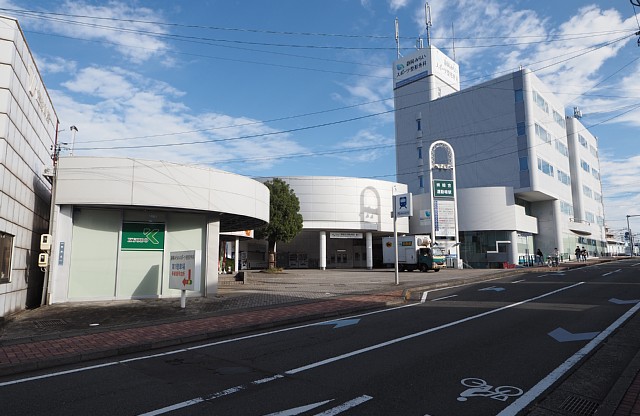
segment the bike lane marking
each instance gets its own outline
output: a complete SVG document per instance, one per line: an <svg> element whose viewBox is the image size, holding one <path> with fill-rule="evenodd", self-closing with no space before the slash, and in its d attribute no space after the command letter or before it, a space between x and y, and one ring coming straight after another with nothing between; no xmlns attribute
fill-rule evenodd
<svg viewBox="0 0 640 416"><path fill-rule="evenodd" d="M500 412L497 416L512 416L517 414L521 411L557 381L584 357L586 356L627 320L637 312L640 308L640 303L638 303L615 321L587 344L541 380L529 390Z"/></svg>
<svg viewBox="0 0 640 416"><path fill-rule="evenodd" d="M282 373L269 378L260 380L237 386L204 396L199 397L141 414L141 416L152 416L161 415L179 409L191 406L199 403L212 401L218 398L245 390L253 385L264 384L268 382L282 379L288 376L300 373L349 358L422 336L477 319L531 302L577 287L586 282L579 282L568 286L561 288L521 301L506 305L502 307L474 315L455 321L393 339L332 357L292 369L286 371Z"/></svg>

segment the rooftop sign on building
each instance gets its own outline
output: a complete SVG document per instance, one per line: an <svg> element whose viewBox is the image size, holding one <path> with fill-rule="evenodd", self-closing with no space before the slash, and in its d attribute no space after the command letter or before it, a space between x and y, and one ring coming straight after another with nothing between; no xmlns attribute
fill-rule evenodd
<svg viewBox="0 0 640 416"><path fill-rule="evenodd" d="M430 47L419 49L405 57L400 58L394 62L394 88L398 88L402 86L426 77L430 75L434 75L447 84L456 90L460 90L459 69L458 64L448 57L437 48L430 46Z"/></svg>

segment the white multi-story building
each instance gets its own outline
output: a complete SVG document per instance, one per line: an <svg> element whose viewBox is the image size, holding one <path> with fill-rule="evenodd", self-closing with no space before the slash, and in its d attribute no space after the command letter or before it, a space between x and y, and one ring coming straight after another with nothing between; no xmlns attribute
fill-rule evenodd
<svg viewBox="0 0 640 416"><path fill-rule="evenodd" d="M57 131L57 118L52 104L18 22L12 18L0 17L0 111L0 318L25 308L40 305L44 273L38 265L40 249L40 236L48 231L49 207L52 186L42 175L44 167L51 164L51 153Z"/></svg>
<svg viewBox="0 0 640 416"><path fill-rule="evenodd" d="M452 241L449 247L474 267L490 267L505 263L518 264L530 259L538 248L547 256L557 248L565 260L572 255L576 245L583 246L592 254L605 252L604 215L596 138L575 117L565 117L565 106L533 72L523 69L463 90L459 90L457 64L431 46L394 63L394 93L396 112L396 144L397 180L407 184L414 197L414 216L411 222L411 233L431 233L431 221L425 221L423 212L437 214L430 205L431 184L429 180L432 166L439 163L427 152L433 141L442 140L453 146L456 162L458 241Z"/></svg>

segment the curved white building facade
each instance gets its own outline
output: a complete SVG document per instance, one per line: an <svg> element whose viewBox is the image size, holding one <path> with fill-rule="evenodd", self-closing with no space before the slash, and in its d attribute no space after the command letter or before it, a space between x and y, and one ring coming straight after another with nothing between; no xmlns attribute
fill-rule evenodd
<svg viewBox="0 0 640 416"><path fill-rule="evenodd" d="M219 233L251 229L267 223L269 216L269 190L261 183L246 177L218 170L156 161L148 161L120 158L66 157L59 160L54 191L55 210L50 272L47 290L50 303L70 301L179 297L181 291L169 288L170 252L197 250L201 255L202 275L192 277L201 280L201 291L190 295L209 296L217 292Z"/></svg>
<svg viewBox="0 0 640 416"><path fill-rule="evenodd" d="M369 268L382 265L381 237L393 235L394 226L391 214L393 209L392 198L393 194L402 194L407 192L407 185L398 183L371 179L327 176L294 176L279 178L288 184L300 201L300 212L303 217L303 230L291 243L277 243L277 263L279 267L296 268ZM244 242L241 247L249 261L248 266L255 268L264 267L262 257L263 247L255 246L257 242ZM397 222L398 233L409 233L408 218L400 218Z"/></svg>

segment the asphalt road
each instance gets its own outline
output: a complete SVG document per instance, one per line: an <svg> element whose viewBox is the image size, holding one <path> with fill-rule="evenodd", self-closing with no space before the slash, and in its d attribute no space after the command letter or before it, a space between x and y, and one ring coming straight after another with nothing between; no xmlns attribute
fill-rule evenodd
<svg viewBox="0 0 640 416"><path fill-rule="evenodd" d="M320 322L230 338L147 356L123 357L116 366L107 362L53 372L35 374L32 379L0 380L3 415L74 414L110 415L160 414L183 415L432 415L513 415L527 412L550 390L627 318L640 307L640 286L637 281L640 263L628 260L558 273L531 273L494 281L425 293L421 302L329 322ZM612 364L600 369L602 377L614 378L621 370Z"/></svg>

